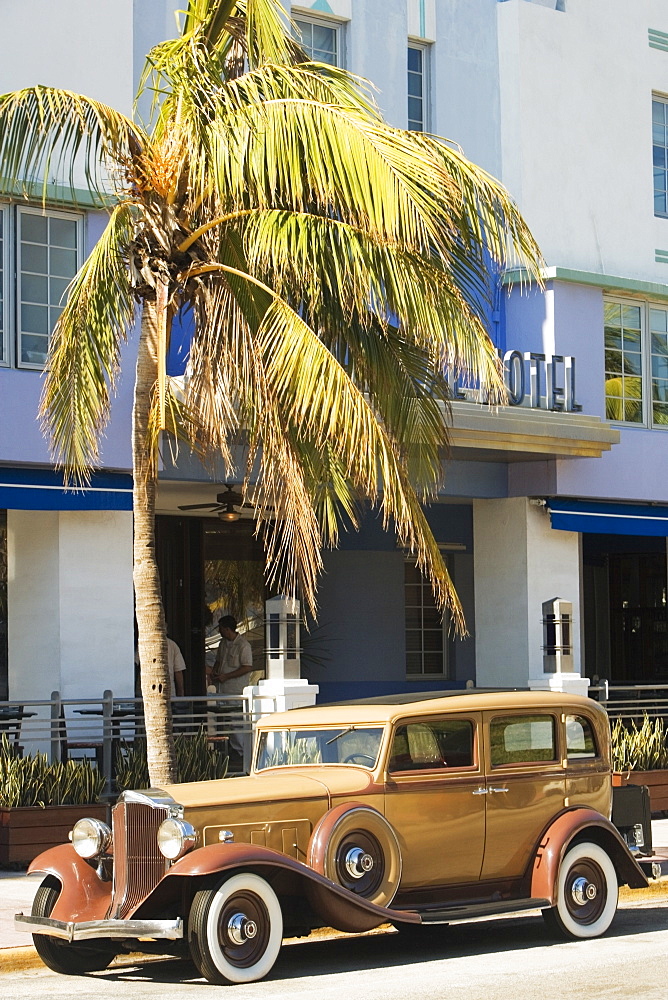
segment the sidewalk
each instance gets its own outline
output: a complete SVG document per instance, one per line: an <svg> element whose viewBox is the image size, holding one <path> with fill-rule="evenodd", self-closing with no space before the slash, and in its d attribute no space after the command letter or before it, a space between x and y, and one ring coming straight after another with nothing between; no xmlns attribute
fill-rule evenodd
<svg viewBox="0 0 668 1000"><path fill-rule="evenodd" d="M14 930L14 914L20 912L29 913L34 895L43 877L41 874L28 875L24 872L0 871L0 973L41 966L41 962L32 946L30 934ZM668 819L652 820L652 832L654 853L668 859ZM664 862L661 880L668 896L668 865ZM627 900L645 890L628 891ZM622 896L626 895L622 889Z"/></svg>

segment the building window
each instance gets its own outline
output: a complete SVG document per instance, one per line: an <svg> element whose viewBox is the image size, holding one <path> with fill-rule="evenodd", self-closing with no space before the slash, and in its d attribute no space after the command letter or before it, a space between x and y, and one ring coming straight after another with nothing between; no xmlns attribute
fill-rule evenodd
<svg viewBox="0 0 668 1000"><path fill-rule="evenodd" d="M335 66L343 66L341 47L341 30L339 25L329 22L293 17L298 30L297 39L311 60Z"/></svg>
<svg viewBox="0 0 668 1000"><path fill-rule="evenodd" d="M8 700L8 617L7 582L7 510L0 510L0 700Z"/></svg>
<svg viewBox="0 0 668 1000"><path fill-rule="evenodd" d="M2 222L3 267L2 272L2 351L0 359L5 365L14 362L18 367L42 368L46 360L50 335L63 308L66 289L82 263L83 219L79 214L35 208L3 206L0 215ZM13 249L15 280L10 282L9 256ZM15 338L11 338L11 316L15 321Z"/></svg>
<svg viewBox="0 0 668 1000"><path fill-rule="evenodd" d="M428 55L427 49L423 46L412 44L407 48L407 81L408 103L408 129L415 131L424 131L428 129L427 113L428 87L427 59Z"/></svg>
<svg viewBox="0 0 668 1000"><path fill-rule="evenodd" d="M652 101L652 131L653 153L654 193L654 215L668 217L668 101L662 98L654 97Z"/></svg>
<svg viewBox="0 0 668 1000"><path fill-rule="evenodd" d="M604 305L606 416L609 420L649 426L668 426L668 309L654 304L610 299Z"/></svg>
<svg viewBox="0 0 668 1000"><path fill-rule="evenodd" d="M408 678L431 677L443 678L448 676L448 621L437 608L430 583L412 562L406 562L404 571L405 587L405 625L406 647L406 669Z"/></svg>
<svg viewBox="0 0 668 1000"><path fill-rule="evenodd" d="M8 332L8 298L6 290L6 278L9 272L8 259L7 219L8 213L5 206L0 205L0 364L6 364L8 356L7 340Z"/></svg>

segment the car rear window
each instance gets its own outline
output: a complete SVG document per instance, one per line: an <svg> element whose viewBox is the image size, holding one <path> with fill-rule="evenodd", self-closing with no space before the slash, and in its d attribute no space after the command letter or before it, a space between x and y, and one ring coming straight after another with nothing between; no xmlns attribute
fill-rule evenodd
<svg viewBox="0 0 668 1000"><path fill-rule="evenodd" d="M599 755L591 723L585 716L566 716L566 734L567 754L568 760L579 760L592 759Z"/></svg>
<svg viewBox="0 0 668 1000"><path fill-rule="evenodd" d="M474 764L474 733L472 721L467 719L440 719L422 721L400 725L395 732L389 766L389 772L416 770L469 767Z"/></svg>
<svg viewBox="0 0 668 1000"><path fill-rule="evenodd" d="M556 760L555 718L547 715L521 715L500 717L493 720L490 725L491 759L492 766L550 761Z"/></svg>

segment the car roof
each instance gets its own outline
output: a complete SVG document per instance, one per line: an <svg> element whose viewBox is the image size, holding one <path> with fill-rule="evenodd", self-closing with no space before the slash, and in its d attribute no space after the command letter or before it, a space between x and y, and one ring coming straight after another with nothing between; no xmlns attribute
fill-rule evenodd
<svg viewBox="0 0 668 1000"><path fill-rule="evenodd" d="M382 724L402 718L454 712L475 712L499 709L505 711L513 709L583 710L587 707L596 711L603 711L595 702L583 696L546 691L531 691L524 689L476 689L405 693L301 708L262 717L258 724L263 730L297 726Z"/></svg>

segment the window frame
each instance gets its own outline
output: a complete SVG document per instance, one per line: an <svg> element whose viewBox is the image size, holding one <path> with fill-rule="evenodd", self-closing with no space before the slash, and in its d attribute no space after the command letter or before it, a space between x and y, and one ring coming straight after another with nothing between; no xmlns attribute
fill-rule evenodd
<svg viewBox="0 0 668 1000"><path fill-rule="evenodd" d="M407 130L429 133L431 129L431 53L432 45L423 41L409 37L407 43L407 74L406 78L407 92ZM422 64L420 74L422 82L422 125L420 129L412 129L410 123L415 120L410 118L409 109L409 104L411 96L408 85L411 73L418 75L408 67L408 53L412 50L421 52Z"/></svg>
<svg viewBox="0 0 668 1000"><path fill-rule="evenodd" d="M56 218L76 222L75 275L83 264L84 217L81 213L68 210L48 208L31 205L17 205L13 222L13 243L15 259L15 265L13 279L13 289L15 297L15 307L13 311L14 323L14 334L15 368L43 371L44 363L23 361L21 340L23 335L20 317L22 294L21 219L26 216L35 216L50 219ZM50 327L47 338L47 351L52 332ZM49 298L46 309L54 308ZM48 280L52 276L49 272L46 276ZM52 244L48 242L46 247L50 248Z"/></svg>
<svg viewBox="0 0 668 1000"><path fill-rule="evenodd" d="M443 668L442 672L424 671L424 660L425 652L433 652L424 648L424 600L419 604L422 620L419 632L421 639L420 650L408 649L408 631L418 631L418 629L409 629L407 619L408 609L418 607L417 605L408 605L407 586L412 585L406 578L406 570L409 566L421 576L421 598L426 590L433 597L431 585L425 576L416 568L414 559L405 557L403 571L404 619L404 645L405 673L407 681L426 680L452 680L453 661L452 652L452 641L450 633L451 620L447 609L444 609L440 631L442 636L442 660ZM421 658L422 670L418 672L408 672L408 654L420 652ZM441 551L449 573L452 575L453 568L447 552Z"/></svg>
<svg viewBox="0 0 668 1000"><path fill-rule="evenodd" d="M291 16L297 27L306 24L313 26L317 26L333 30L336 48L336 62L329 64L339 68L346 69L345 34L345 22L332 18L314 16L310 13L299 10L293 10ZM304 44L303 37L296 36L296 41L302 46L313 61L323 62L314 58L312 48Z"/></svg>
<svg viewBox="0 0 668 1000"><path fill-rule="evenodd" d="M653 178L653 208L654 216L658 218L668 218L668 97L657 93L652 93L651 121L652 127L652 156ZM654 127L656 123L654 119L654 103L664 105L664 140L662 148L664 155L664 165L657 167L654 161L655 155L654 151L657 146L654 137ZM656 171L661 170L663 174L664 187L662 193L666 199L666 210L657 210L656 203L657 188L656 183Z"/></svg>
<svg viewBox="0 0 668 1000"><path fill-rule="evenodd" d="M489 762L491 770L540 769L547 767L562 766L560 742L560 729L557 716L548 710L541 710L538 706L535 712L512 711L501 714L494 713L488 720L487 729L489 744ZM536 758L529 760L510 760L494 763L495 745L492 738L492 728L496 723L504 722L508 723L504 729L504 741L506 729L512 724L522 723L551 722L553 756L549 758ZM530 749L535 748L526 748L526 753Z"/></svg>
<svg viewBox="0 0 668 1000"><path fill-rule="evenodd" d="M1 323L0 334L0 367L10 367L12 362L10 327L10 318L11 314L10 303L12 280L12 272L10 252L12 244L11 212L9 203L0 203L0 218L2 222L2 245L0 249L0 295L2 301L0 319Z"/></svg>
<svg viewBox="0 0 668 1000"><path fill-rule="evenodd" d="M603 335L604 345L604 393L605 419L616 425L662 431L668 431L668 422L664 424L654 419L653 381L654 383L651 319L651 311L657 311L666 313L666 323L668 331L668 304L645 299L614 295L605 295L603 299L604 313ZM641 419L637 421L608 417L607 412L608 395L606 389L607 381L606 377L607 367L605 336L605 308L607 304L638 308L640 312L640 339L642 403ZM666 401L668 413L668 398Z"/></svg>

